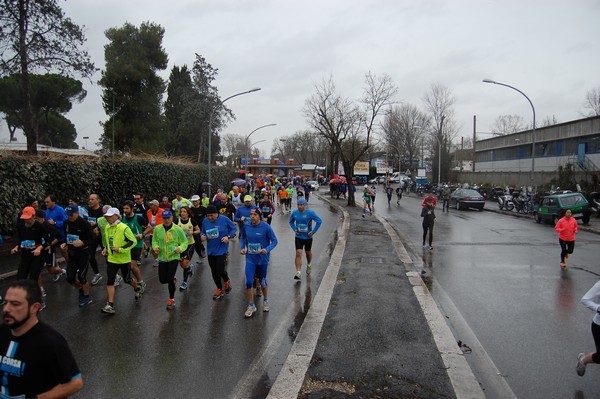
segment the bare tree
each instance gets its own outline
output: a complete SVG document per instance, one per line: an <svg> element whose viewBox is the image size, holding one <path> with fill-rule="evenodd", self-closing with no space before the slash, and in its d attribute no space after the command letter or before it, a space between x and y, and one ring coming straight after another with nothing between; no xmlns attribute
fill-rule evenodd
<svg viewBox="0 0 600 399"><path fill-rule="evenodd" d="M453 106L455 102L455 98L449 88L438 83L432 83L428 92L426 92L423 98L425 105L431 116L430 144L430 148L434 150L433 154L434 162L433 170L434 170L433 178L440 181L448 179L448 173L450 166L450 160L449 153L450 145L457 135L458 130L454 116L454 111ZM438 162L439 153L441 152L441 162ZM441 163L441 172L438 168L438 163ZM441 144L441 151L439 147Z"/></svg>
<svg viewBox="0 0 600 399"><path fill-rule="evenodd" d="M412 104L402 104L404 105L392 107L386 115L383 124L383 135L386 145L388 153L395 154L407 161L404 165L400 165L401 170L405 167L411 169L417 167L412 161L418 157L423 140L423 132L430 129L431 122L429 116Z"/></svg>
<svg viewBox="0 0 600 399"><path fill-rule="evenodd" d="M553 116L549 116L545 117L539 125L539 127L543 127L552 126L558 124L559 122L555 115L551 115ZM537 125L536 128L538 127Z"/></svg>
<svg viewBox="0 0 600 399"><path fill-rule="evenodd" d="M585 100L583 106L586 111L582 114L589 117L594 116L600 116L600 86L587 90Z"/></svg>
<svg viewBox="0 0 600 399"><path fill-rule="evenodd" d="M356 105L354 101L343 97L338 93L331 77L327 80L316 86L316 92L306 102L303 111L311 127L321 136L326 139L328 143L332 148L332 157L339 157L344 167L346 178L350 186L353 175L353 169L356 162L362 159L372 145L373 130L384 107L391 105L397 90L393 84L390 77L386 75L378 78L369 72L365 77L365 86L363 96ZM355 206L355 199L353 189L348 189L348 206Z"/></svg>
<svg viewBox="0 0 600 399"><path fill-rule="evenodd" d="M492 133L503 135L515 133L526 129L526 125L522 116L516 114L512 115L501 115L497 117L492 127Z"/></svg>

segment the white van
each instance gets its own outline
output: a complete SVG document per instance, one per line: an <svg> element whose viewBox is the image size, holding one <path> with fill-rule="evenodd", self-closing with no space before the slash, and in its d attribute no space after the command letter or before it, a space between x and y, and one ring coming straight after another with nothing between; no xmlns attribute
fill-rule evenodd
<svg viewBox="0 0 600 399"><path fill-rule="evenodd" d="M401 173L402 172L395 172L391 175L390 180L390 182L393 183L398 183L402 180L404 180L408 177L406 175Z"/></svg>

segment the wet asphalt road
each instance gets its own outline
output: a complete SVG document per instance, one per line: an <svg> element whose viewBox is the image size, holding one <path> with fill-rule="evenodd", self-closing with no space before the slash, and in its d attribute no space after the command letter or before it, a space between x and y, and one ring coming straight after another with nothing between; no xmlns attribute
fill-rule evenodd
<svg viewBox="0 0 600 399"><path fill-rule="evenodd" d="M41 318L60 331L68 339L83 374L85 388L76 398L165 398L255 398L265 397L285 359L318 287L327 265L339 217L331 207L314 197L309 204L324 220L320 231L316 234L313 246L313 273L308 279L304 273L306 261L304 259L302 283L294 281L294 254L293 233L288 224L288 215L274 217L273 227L280 243L271 256L268 276L271 311L262 313L262 301L257 302L258 310L251 319L243 319L246 303L244 284L244 259L239 253L239 240L235 238L230 245L231 257L228 270L233 282L233 291L218 301L212 301L214 286L207 261L196 267L187 291L175 293L176 309L170 312L165 309L168 291L158 280L157 271L147 258L141 267L148 287L140 304L135 303L131 286L117 286L115 315L109 316L99 312L106 300L105 279L92 289L93 303L83 309L78 308L77 291L63 280L53 284L48 276L44 274L48 308L42 312ZM178 270L177 277L181 282L182 272Z"/></svg>
<svg viewBox="0 0 600 399"><path fill-rule="evenodd" d="M501 375L518 398L596 398L600 396L598 382L600 368L590 364L584 378L575 375L576 354L595 350L590 330L593 313L580 303L580 298L600 278L600 265L598 261L599 235L583 231L577 234L575 252L568 261L568 270L562 271L559 265L560 250L557 235L550 224L536 224L533 220L494 213L471 210L442 213L439 203L434 234L434 251L423 250L421 243L422 233L420 213L421 197L405 196L398 207L393 199L390 208L384 195L378 194L375 210L392 222L415 259L416 266L423 268L431 280L431 292L445 315L457 339L461 340L474 351L466 357L489 398L503 398L507 394L496 386ZM497 369L485 359L485 351ZM488 202L485 207L496 206L493 202Z"/></svg>

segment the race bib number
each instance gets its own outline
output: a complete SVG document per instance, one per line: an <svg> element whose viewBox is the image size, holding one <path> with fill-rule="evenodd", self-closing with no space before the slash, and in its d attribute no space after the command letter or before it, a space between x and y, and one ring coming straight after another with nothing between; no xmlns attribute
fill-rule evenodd
<svg viewBox="0 0 600 399"><path fill-rule="evenodd" d="M98 223L97 222L97 218L93 217L88 217L88 222Z"/></svg>
<svg viewBox="0 0 600 399"><path fill-rule="evenodd" d="M306 224L297 224L298 231L304 233L304 232L308 232L308 225Z"/></svg>
<svg viewBox="0 0 600 399"><path fill-rule="evenodd" d="M251 254L260 254L261 252L261 244L259 243L249 243L248 246L248 253Z"/></svg>
<svg viewBox="0 0 600 399"><path fill-rule="evenodd" d="M271 208L269 207L263 207L262 209L263 213L269 213L271 212Z"/></svg>
<svg viewBox="0 0 600 399"><path fill-rule="evenodd" d="M67 234L66 239L67 244L72 245L73 245L75 241L79 240L79 236L74 234Z"/></svg>
<svg viewBox="0 0 600 399"><path fill-rule="evenodd" d="M213 228L206 231L206 235L208 239L217 239L219 236L219 232L218 228Z"/></svg>
<svg viewBox="0 0 600 399"><path fill-rule="evenodd" d="M33 240L23 240L20 245L22 249L35 249L35 241Z"/></svg>

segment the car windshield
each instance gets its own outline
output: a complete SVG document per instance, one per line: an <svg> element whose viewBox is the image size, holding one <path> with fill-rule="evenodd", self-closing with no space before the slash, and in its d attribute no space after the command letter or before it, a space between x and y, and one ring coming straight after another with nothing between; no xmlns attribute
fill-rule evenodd
<svg viewBox="0 0 600 399"><path fill-rule="evenodd" d="M471 189L463 189L460 191L460 195L462 196L477 197L481 197L481 194L475 190Z"/></svg>
<svg viewBox="0 0 600 399"><path fill-rule="evenodd" d="M581 195L577 195L573 196L570 196L562 198L561 197L561 202L563 206L569 207L581 204L585 204L587 202L583 196Z"/></svg>

